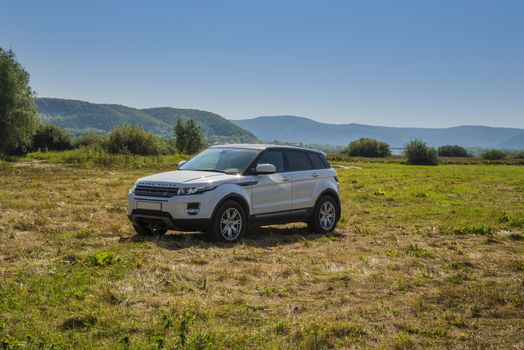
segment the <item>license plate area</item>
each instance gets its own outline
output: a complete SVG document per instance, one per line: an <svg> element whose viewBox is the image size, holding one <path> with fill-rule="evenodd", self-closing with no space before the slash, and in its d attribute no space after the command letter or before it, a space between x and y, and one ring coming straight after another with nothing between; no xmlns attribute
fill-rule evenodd
<svg viewBox="0 0 524 350"><path fill-rule="evenodd" d="M138 201L136 203L136 209L141 209L152 210L161 211L162 209L162 203L160 202L139 201Z"/></svg>

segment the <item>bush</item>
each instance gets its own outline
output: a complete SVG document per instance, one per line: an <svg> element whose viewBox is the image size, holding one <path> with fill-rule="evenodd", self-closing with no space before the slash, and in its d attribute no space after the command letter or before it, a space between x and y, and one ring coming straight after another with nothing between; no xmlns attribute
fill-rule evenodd
<svg viewBox="0 0 524 350"><path fill-rule="evenodd" d="M510 155L509 154L510 158L515 159L524 159L524 151L517 151L513 152Z"/></svg>
<svg viewBox="0 0 524 350"><path fill-rule="evenodd" d="M33 135L31 151L41 150L43 151L52 150L67 150L73 148L73 143L71 135L65 130L59 127L52 125L47 125L43 124L38 126L36 133Z"/></svg>
<svg viewBox="0 0 524 350"><path fill-rule="evenodd" d="M105 139L103 135L98 133L92 132L90 132L86 134L78 137L73 141L73 144L75 148L86 147L93 147L97 148L99 147L103 147Z"/></svg>
<svg viewBox="0 0 524 350"><path fill-rule="evenodd" d="M176 168L179 161L183 159L183 155L179 154L175 155L143 156L127 154L110 154L100 147L81 147L76 149L61 151L35 152L29 153L26 157L27 160L35 159L55 164L73 164L81 166L91 167L96 166L106 168L130 168L134 169L143 168ZM4 163L0 163L0 170Z"/></svg>
<svg viewBox="0 0 524 350"><path fill-rule="evenodd" d="M117 154L151 155L168 154L168 148L167 143L151 133L145 131L137 126L129 125L115 127L108 135L107 140L104 145L108 153Z"/></svg>
<svg viewBox="0 0 524 350"><path fill-rule="evenodd" d="M404 146L404 153L407 158L407 163L413 165L438 165L437 150L434 148L430 147L424 142L420 140L412 140Z"/></svg>
<svg viewBox="0 0 524 350"><path fill-rule="evenodd" d="M10 168L11 166L11 164L1 159L0 160L0 170L4 170Z"/></svg>
<svg viewBox="0 0 524 350"><path fill-rule="evenodd" d="M359 139L352 141L347 148L347 152L349 156L375 157L386 157L391 156L390 148L388 144L374 139L368 138L359 138Z"/></svg>
<svg viewBox="0 0 524 350"><path fill-rule="evenodd" d="M443 146L438 147L438 156L445 157L470 157L470 155L467 150L463 147L458 145L447 145Z"/></svg>
<svg viewBox="0 0 524 350"><path fill-rule="evenodd" d="M504 151L495 149L492 149L482 153L482 158L488 160L500 160L505 159L507 155Z"/></svg>

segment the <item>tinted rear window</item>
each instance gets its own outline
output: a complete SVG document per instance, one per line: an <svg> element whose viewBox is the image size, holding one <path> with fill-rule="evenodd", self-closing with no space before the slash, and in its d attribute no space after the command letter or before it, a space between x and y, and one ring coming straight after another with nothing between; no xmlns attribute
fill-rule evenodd
<svg viewBox="0 0 524 350"><path fill-rule="evenodd" d="M313 169L321 169L328 168L327 164L326 163L320 154L318 153L309 152L308 155L313 167Z"/></svg>
<svg viewBox="0 0 524 350"><path fill-rule="evenodd" d="M288 164L288 171L296 171L311 170L312 168L311 163L305 152L299 151L286 151Z"/></svg>
<svg viewBox="0 0 524 350"><path fill-rule="evenodd" d="M256 164L273 164L276 168L276 172L283 172L284 170L284 160L283 155L281 151L266 151L259 159Z"/></svg>

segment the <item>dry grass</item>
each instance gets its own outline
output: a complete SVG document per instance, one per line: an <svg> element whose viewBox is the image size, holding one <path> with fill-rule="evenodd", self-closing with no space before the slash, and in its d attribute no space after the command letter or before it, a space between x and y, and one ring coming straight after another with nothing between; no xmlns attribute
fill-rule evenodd
<svg viewBox="0 0 524 350"><path fill-rule="evenodd" d="M339 169L343 203L343 218L336 233L322 237L306 232L304 224L263 228L235 246L209 243L201 233L177 234L145 239L135 236L125 214L127 192L136 178L162 169L89 169L70 166L9 166L0 171L0 347L57 348L218 348L515 348L524 348L524 239L524 167L511 166L462 166L414 167L396 164L361 163L362 169Z"/></svg>

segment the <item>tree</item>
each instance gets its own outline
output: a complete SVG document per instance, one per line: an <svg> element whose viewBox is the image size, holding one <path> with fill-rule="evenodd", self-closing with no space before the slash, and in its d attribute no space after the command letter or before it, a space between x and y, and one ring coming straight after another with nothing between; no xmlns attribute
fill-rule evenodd
<svg viewBox="0 0 524 350"><path fill-rule="evenodd" d="M500 160L505 159L507 155L504 151L496 149L492 149L482 153L482 158L488 160Z"/></svg>
<svg viewBox="0 0 524 350"><path fill-rule="evenodd" d="M181 121L182 120L178 118L174 128L175 146L179 152L187 154L194 154L206 147L206 141L203 134L201 129L194 119L189 119L185 122Z"/></svg>
<svg viewBox="0 0 524 350"><path fill-rule="evenodd" d="M524 159L524 151L515 151L508 155L513 159Z"/></svg>
<svg viewBox="0 0 524 350"><path fill-rule="evenodd" d="M186 137L186 147L183 153L190 154L194 154L200 151L206 147L206 142L201 129L199 125L195 121L194 119L187 120L185 125Z"/></svg>
<svg viewBox="0 0 524 350"><path fill-rule="evenodd" d="M360 138L353 141L348 145L347 151L350 156L375 157L387 157L391 155L390 147L387 143L379 141L374 139L368 138Z"/></svg>
<svg viewBox="0 0 524 350"><path fill-rule="evenodd" d="M186 148L187 139L186 137L185 126L181 119L179 118L178 118L174 127L175 142L175 146L178 151L181 152Z"/></svg>
<svg viewBox="0 0 524 350"><path fill-rule="evenodd" d="M71 135L65 130L59 127L52 125L41 124L38 127L35 134L33 135L32 142L31 150L65 150L73 148L73 143Z"/></svg>
<svg viewBox="0 0 524 350"><path fill-rule="evenodd" d="M100 133L97 133L93 131L92 131L78 137L74 140L73 145L75 148L84 147L90 147L97 148L102 147L105 140L104 135Z"/></svg>
<svg viewBox="0 0 524 350"><path fill-rule="evenodd" d="M134 125L126 125L122 126L117 126L110 132L104 145L108 153L119 154L151 155L158 155L167 153L167 145L154 134L145 131L139 127Z"/></svg>
<svg viewBox="0 0 524 350"><path fill-rule="evenodd" d="M15 54L11 51L6 51L0 48L0 154L5 154L24 153L31 144L32 138L35 131L37 124L36 108L33 99L33 93L29 85L29 75L16 59Z"/></svg>
<svg viewBox="0 0 524 350"><path fill-rule="evenodd" d="M457 145L447 145L443 146L438 147L438 155L444 157L470 157L469 153L468 152L464 147Z"/></svg>
<svg viewBox="0 0 524 350"><path fill-rule="evenodd" d="M404 153L407 158L407 163L413 165L438 165L437 151L436 149L428 146L427 144L420 140L415 139L408 142L404 147Z"/></svg>

